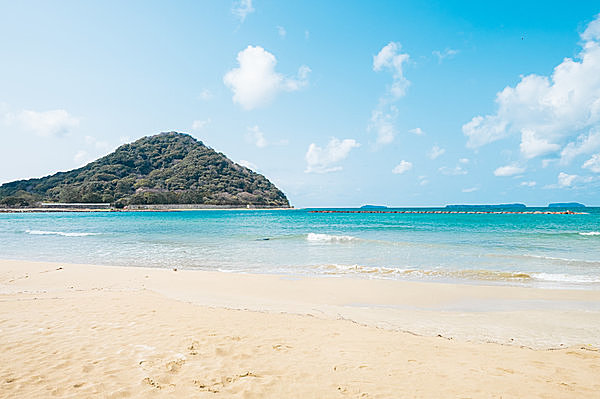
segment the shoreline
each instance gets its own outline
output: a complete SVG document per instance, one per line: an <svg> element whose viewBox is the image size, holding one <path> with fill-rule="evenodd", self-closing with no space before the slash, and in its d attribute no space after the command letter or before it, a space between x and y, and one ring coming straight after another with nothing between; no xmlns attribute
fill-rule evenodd
<svg viewBox="0 0 600 399"><path fill-rule="evenodd" d="M149 268L0 260L0 350L4 361L0 363L0 397L45 398L49 396L114 398L131 397L291 398L398 397L398 393L415 398L463 397L521 397L596 398L599 391L600 352L592 340L600 338L600 292L486 286L488 287L341 278L308 278ZM527 342L539 343L554 339L559 345L526 346Z"/></svg>
<svg viewBox="0 0 600 399"><path fill-rule="evenodd" d="M78 289L107 288L129 291L150 290L171 299L199 305L264 312L279 312L313 316L328 319L344 318L364 325L427 336L438 336L472 342L488 342L529 347L535 349L554 349L583 344L596 349L600 348L600 290L552 289L516 286L355 278L351 277L299 276L128 266L112 266L12 260L0 260L0 276L12 275L12 278L0 278L0 295L67 292ZM62 279L72 280L75 285L67 286ZM120 281L121 276L127 276L127 282Z"/></svg>

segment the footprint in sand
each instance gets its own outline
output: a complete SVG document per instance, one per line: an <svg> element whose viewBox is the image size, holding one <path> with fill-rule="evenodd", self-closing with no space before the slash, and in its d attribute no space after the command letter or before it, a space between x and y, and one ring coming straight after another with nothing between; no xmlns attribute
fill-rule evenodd
<svg viewBox="0 0 600 399"><path fill-rule="evenodd" d="M194 340L188 347L188 353L191 355L198 355L198 352L200 345L198 341Z"/></svg>

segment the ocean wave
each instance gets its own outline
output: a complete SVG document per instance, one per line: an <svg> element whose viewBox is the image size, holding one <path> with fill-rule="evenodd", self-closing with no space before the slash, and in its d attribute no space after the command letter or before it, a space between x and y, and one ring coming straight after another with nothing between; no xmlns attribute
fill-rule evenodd
<svg viewBox="0 0 600 399"><path fill-rule="evenodd" d="M592 232L580 232L579 235L586 236L600 236L600 232L594 231L590 231Z"/></svg>
<svg viewBox="0 0 600 399"><path fill-rule="evenodd" d="M530 274L521 272L513 272L486 270L453 270L435 269L431 270L411 269L401 269L385 267L380 267L356 265L350 265L328 264L314 267L321 273L331 275L360 275L369 276L377 278L411 277L420 278L425 277L452 278L478 280L497 281L525 281L533 278Z"/></svg>
<svg viewBox="0 0 600 399"><path fill-rule="evenodd" d="M342 235L333 235L318 233L307 233L306 239L310 242L346 242L358 240L358 238L350 236Z"/></svg>
<svg viewBox="0 0 600 399"><path fill-rule="evenodd" d="M532 277L539 280L554 282L582 283L600 283L600 278L592 276L580 275L572 275L556 273L533 273Z"/></svg>
<svg viewBox="0 0 600 399"><path fill-rule="evenodd" d="M56 235L68 237L80 237L87 236L98 235L101 233L81 232L69 232L55 231L33 230L27 230L25 231L27 234L36 235Z"/></svg>

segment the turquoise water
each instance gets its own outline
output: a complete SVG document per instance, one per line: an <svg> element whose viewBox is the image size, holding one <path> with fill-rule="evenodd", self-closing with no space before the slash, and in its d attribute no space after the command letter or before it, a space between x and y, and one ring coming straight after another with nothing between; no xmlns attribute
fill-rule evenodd
<svg viewBox="0 0 600 399"><path fill-rule="evenodd" d="M522 285L555 288L559 287L600 289L600 208L586 208L584 215L470 214L336 214L312 213L308 210L143 212L54 213L0 214L0 258L114 265L123 265L299 275L353 276L357 277Z"/></svg>

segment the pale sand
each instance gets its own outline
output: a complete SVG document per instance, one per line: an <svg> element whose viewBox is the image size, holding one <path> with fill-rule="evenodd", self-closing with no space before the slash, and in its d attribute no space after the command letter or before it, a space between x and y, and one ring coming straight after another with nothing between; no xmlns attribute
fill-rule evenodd
<svg viewBox="0 0 600 399"><path fill-rule="evenodd" d="M7 261L0 261L0 398L70 397L75 398L148 397L341 398L345 397L508 398L599 398L600 392L600 291L543 290L509 287L460 285L338 278L289 278L274 276ZM530 349L519 345L541 348L560 347L564 349Z"/></svg>

